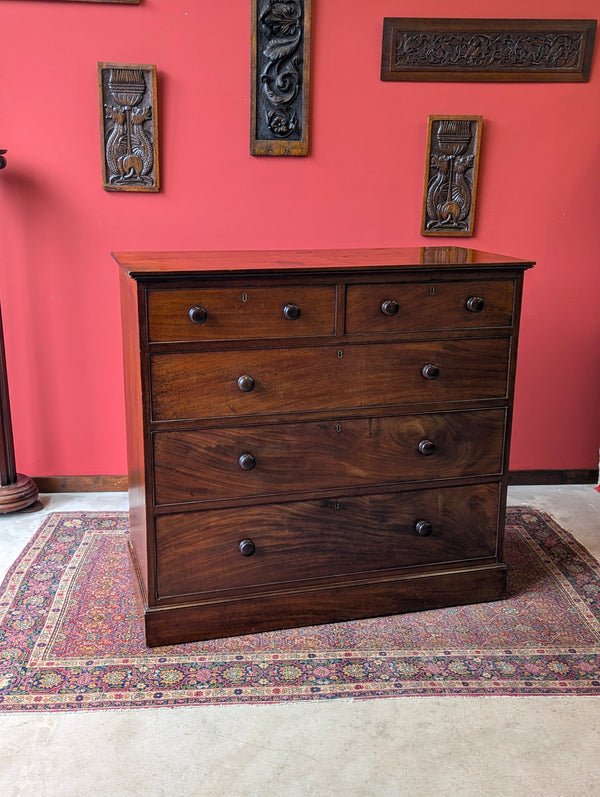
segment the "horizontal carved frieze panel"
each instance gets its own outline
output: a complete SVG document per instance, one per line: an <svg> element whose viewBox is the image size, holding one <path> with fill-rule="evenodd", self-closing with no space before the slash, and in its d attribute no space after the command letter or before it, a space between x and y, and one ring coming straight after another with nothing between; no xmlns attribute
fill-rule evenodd
<svg viewBox="0 0 600 797"><path fill-rule="evenodd" d="M381 79L387 81L460 81L582 82L589 80L597 20L464 19L384 18L382 52Z"/></svg>

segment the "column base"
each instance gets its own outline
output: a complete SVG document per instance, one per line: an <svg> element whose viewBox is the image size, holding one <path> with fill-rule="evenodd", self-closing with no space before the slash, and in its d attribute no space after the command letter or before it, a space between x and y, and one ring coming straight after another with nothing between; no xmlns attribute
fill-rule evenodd
<svg viewBox="0 0 600 797"><path fill-rule="evenodd" d="M30 478L22 474L17 474L17 479L15 483L7 485L0 485L0 514L23 510L36 502L39 493L38 488L34 481Z"/></svg>

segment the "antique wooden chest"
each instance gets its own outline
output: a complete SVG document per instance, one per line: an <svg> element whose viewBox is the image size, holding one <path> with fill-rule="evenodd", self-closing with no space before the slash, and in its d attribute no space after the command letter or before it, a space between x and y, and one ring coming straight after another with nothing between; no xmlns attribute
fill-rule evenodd
<svg viewBox="0 0 600 797"><path fill-rule="evenodd" d="M127 414L132 557L143 602L146 642L152 646L496 599L505 594L506 570L502 555L512 403L523 273L533 262L456 247L441 246L409 249L115 253L120 269Z"/></svg>

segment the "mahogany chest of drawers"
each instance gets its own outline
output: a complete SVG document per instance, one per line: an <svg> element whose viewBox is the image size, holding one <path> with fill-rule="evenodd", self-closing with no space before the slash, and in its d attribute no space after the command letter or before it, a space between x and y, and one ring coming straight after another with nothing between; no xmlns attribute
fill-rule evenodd
<svg viewBox="0 0 600 797"><path fill-rule="evenodd" d="M457 247L428 247L412 249L119 253L126 393L132 559L143 603L146 642L152 646L497 599L504 595L507 571L502 556L512 402L523 272L534 263Z"/></svg>

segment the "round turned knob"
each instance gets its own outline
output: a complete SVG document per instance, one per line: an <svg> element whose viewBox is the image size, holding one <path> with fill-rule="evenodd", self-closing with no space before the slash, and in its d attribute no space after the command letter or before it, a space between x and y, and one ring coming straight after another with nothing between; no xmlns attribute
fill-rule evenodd
<svg viewBox="0 0 600 797"><path fill-rule="evenodd" d="M253 469L256 465L256 461L254 456L250 453L244 453L238 458L239 465L242 470L249 471Z"/></svg>
<svg viewBox="0 0 600 797"><path fill-rule="evenodd" d="M243 375L238 378L237 383L239 390L243 392L250 392L254 389L255 385L255 380L251 376L247 375Z"/></svg>
<svg viewBox="0 0 600 797"><path fill-rule="evenodd" d="M205 322L207 318L207 311L204 307L200 306L195 306L189 309L188 315L191 321L196 324L201 324Z"/></svg>
<svg viewBox="0 0 600 797"><path fill-rule="evenodd" d="M466 306L469 311L476 313L482 312L484 305L484 300L479 297L475 296L467 299Z"/></svg>
<svg viewBox="0 0 600 797"><path fill-rule="evenodd" d="M286 319L291 320L295 320L299 318L301 314L301 308L297 304L289 303L284 306L283 310L283 314Z"/></svg>
<svg viewBox="0 0 600 797"><path fill-rule="evenodd" d="M252 556L255 552L255 545L252 540L248 539L243 539L239 544L239 549L241 554L246 557Z"/></svg>
<svg viewBox="0 0 600 797"><path fill-rule="evenodd" d="M418 448L419 452L424 456L428 456L432 455L435 451L435 444L426 439L419 441Z"/></svg>
<svg viewBox="0 0 600 797"><path fill-rule="evenodd" d="M426 379L430 380L434 380L438 378L440 373L439 368L436 364L428 363L422 369L422 376Z"/></svg>
<svg viewBox="0 0 600 797"><path fill-rule="evenodd" d="M399 311L399 303L395 300L391 299L387 299L382 303L381 308L381 312L386 316L391 317L396 315Z"/></svg>
<svg viewBox="0 0 600 797"><path fill-rule="evenodd" d="M432 533L433 529L432 524L425 520L419 520L415 525L416 533L420 536L428 536Z"/></svg>

